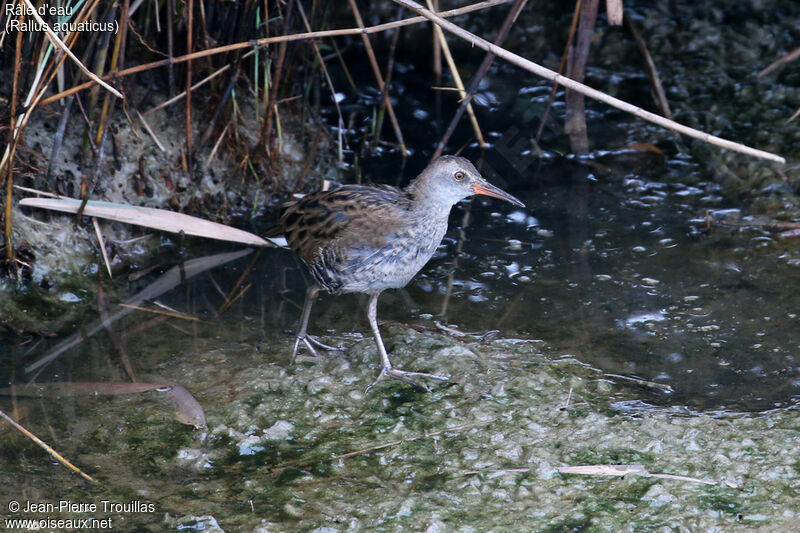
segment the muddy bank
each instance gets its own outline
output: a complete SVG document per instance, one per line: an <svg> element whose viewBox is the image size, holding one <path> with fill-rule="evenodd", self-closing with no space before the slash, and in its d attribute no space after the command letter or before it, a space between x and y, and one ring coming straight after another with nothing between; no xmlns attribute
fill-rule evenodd
<svg viewBox="0 0 800 533"><path fill-rule="evenodd" d="M67 398L59 404L25 405L49 421L61 451L102 482L93 488L61 467L50 467L45 457L26 460L24 485L2 487L3 497L12 498L23 489L30 499L51 499L55 493L90 502L102 498L154 502L155 512L110 514L119 523L155 530L210 515L225 531L275 531L324 529L319 531L483 531L491 529L561 530L588 527L603 529L678 528L682 530L791 530L798 518L797 411L789 409L754 415L692 412L684 408L657 408L651 403L669 392L609 376L536 340L461 341L444 334L394 326L385 328L385 338L398 367L446 373L453 380L426 394L393 382L363 394L377 372L373 341L350 334L324 338L350 346L346 354L318 359L302 358L296 367L287 367L288 335L271 335L266 340L253 318L201 333L187 346L181 341L140 344L143 358L171 352L170 362L154 365L154 375L180 381L204 405L209 427L201 433L172 420L169 410L148 398L101 400ZM648 471L701 478L717 485L637 476L603 477L559 474L558 466L637 463ZM6 432L4 448L29 451L32 445ZM21 480L21 462L5 456L3 469Z"/></svg>

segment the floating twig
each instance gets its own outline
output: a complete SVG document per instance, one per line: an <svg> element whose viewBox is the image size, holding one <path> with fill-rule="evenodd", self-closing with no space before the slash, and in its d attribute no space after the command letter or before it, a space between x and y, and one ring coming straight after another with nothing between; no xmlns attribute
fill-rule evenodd
<svg viewBox="0 0 800 533"><path fill-rule="evenodd" d="M121 303L118 306L130 309L174 318L197 322L203 322L200 318L175 311L153 309L131 304Z"/></svg>
<svg viewBox="0 0 800 533"><path fill-rule="evenodd" d="M668 479L714 485L726 486L732 488L740 488L739 484L729 480L714 481L686 476L667 474L649 473L643 465L623 465L605 464L603 465L587 465L558 467L557 471L562 474L607 476L612 477L622 477L626 475L639 475L643 477L653 478ZM517 468L485 469L465 471L462 475L472 475L490 473L527 473L536 469L528 468Z"/></svg>
<svg viewBox="0 0 800 533"><path fill-rule="evenodd" d="M714 481L686 476L668 474L652 473L648 472L643 465L625 465L601 464L599 465L589 465L557 467L558 472L564 474L587 475L608 476L617 477L631 474L663 479L669 479L699 483L710 485L723 485L732 488L740 488L739 484L729 480Z"/></svg>
<svg viewBox="0 0 800 533"><path fill-rule="evenodd" d="M62 464L80 475L85 479L93 483L99 483L89 475L85 473L62 456L51 447L31 432L15 421L4 412L5 411L0 410L0 417L2 417L18 430L41 447Z"/></svg>
<svg viewBox="0 0 800 533"><path fill-rule="evenodd" d="M791 52L783 57L775 61L765 68L758 73L756 77L761 77L765 76L773 71L780 66L795 60L800 57L800 48L797 48Z"/></svg>

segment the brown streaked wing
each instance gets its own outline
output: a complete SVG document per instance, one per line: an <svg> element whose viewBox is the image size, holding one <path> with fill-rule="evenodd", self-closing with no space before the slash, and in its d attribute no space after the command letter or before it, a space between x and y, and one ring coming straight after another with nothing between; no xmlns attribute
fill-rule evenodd
<svg viewBox="0 0 800 533"><path fill-rule="evenodd" d="M375 187L371 186L347 185L335 190L309 194L288 207L279 222L291 248L307 263L313 263L318 250L329 247L335 242L345 247L352 243L364 247L382 247L386 238L403 219L402 212L407 210L411 202L406 193L394 187L386 186Z"/></svg>

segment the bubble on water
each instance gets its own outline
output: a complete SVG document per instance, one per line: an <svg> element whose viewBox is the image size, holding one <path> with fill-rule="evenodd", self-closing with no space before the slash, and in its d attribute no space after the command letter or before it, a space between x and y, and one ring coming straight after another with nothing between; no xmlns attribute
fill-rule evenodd
<svg viewBox="0 0 800 533"><path fill-rule="evenodd" d="M657 311L651 311L634 314L628 317L625 321L626 327L631 327L648 322L660 322L667 319L665 312L662 309Z"/></svg>
<svg viewBox="0 0 800 533"><path fill-rule="evenodd" d="M672 352L666 356L666 360L671 363L678 363L682 362L684 358L683 354L682 354L678 352Z"/></svg>
<svg viewBox="0 0 800 533"><path fill-rule="evenodd" d="M508 246L507 248L511 251L520 251L523 249L521 241L516 239L509 239L508 242Z"/></svg>

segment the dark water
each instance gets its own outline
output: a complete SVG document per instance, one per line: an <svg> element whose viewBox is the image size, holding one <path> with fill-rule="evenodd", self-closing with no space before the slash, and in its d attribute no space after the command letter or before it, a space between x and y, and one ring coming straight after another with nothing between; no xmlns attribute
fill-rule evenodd
<svg viewBox="0 0 800 533"><path fill-rule="evenodd" d="M747 205L719 186L707 161L664 131L656 134L666 159L647 154L629 156L597 152L583 161L556 153L565 141L557 118L548 122L542 141L548 148L536 159L529 141L539 125L550 87L498 65L491 80L484 83L475 103L486 136L493 148L484 155L478 149L465 118L450 146L467 147L463 154L478 162L485 175L525 201L526 210L481 198L456 208L451 218L451 229L439 254L406 290L413 303L398 297L383 296L381 317L408 320L408 311L424 318L446 311L446 320L467 331L498 329L504 335L545 340L558 354L570 354L605 371L667 385L673 392L653 400L703 409L762 410L795 403L800 396L800 346L794 297L798 280L796 247L756 224L709 226L705 218L738 220ZM408 116L404 133L416 150L404 168L410 177L425 165L443 126L413 86L399 88L395 106ZM621 113L589 103L590 142L597 146L621 146L653 138L649 126L633 125ZM381 183L406 183L398 177L399 159L394 153L369 157L360 152L363 174ZM378 102L376 94L361 93L343 101L366 116ZM455 104L444 97L442 116L449 120ZM561 117L563 94L559 94L552 114ZM735 138L746 137L745 127L727 133ZM421 73L415 80L436 85L435 81ZM384 137L391 138L391 130L384 127Z"/></svg>
<svg viewBox="0 0 800 533"><path fill-rule="evenodd" d="M686 205L685 188L629 177L624 183L598 184L580 172L567 178L574 183L548 186L525 198L532 210L498 214L502 206L476 209L474 223L454 288L449 319L468 329L497 328L507 334L546 340L560 353L569 353L606 371L670 385L675 390L668 402L702 408L766 409L798 400L797 319L794 303L799 272L773 238L760 232L740 232L728 229L706 231L702 219L703 205ZM489 241L501 234L521 242L519 250Z"/></svg>
<svg viewBox="0 0 800 533"><path fill-rule="evenodd" d="M510 190L529 205L525 210L481 198L456 208L451 218L451 229L440 252L402 294L385 293L380 302L379 317L400 321L442 321L469 332L497 329L505 336L542 339L552 348L554 357L568 353L604 371L668 385L674 392L656 397L653 401L704 409L761 410L795 403L800 396L797 355L800 345L794 296L800 279L794 250L786 250L769 232L725 227L706 228L705 214L719 199L701 188L655 180L660 176L636 174L600 181L579 164L541 165L527 191L516 185ZM356 297L324 298L320 307L330 307L313 323L318 332L331 319L338 329L368 331L362 317L360 326L342 326L336 316L362 313ZM288 274L292 284L304 274L299 270ZM302 301L301 287L294 286L294 300Z"/></svg>
<svg viewBox="0 0 800 533"><path fill-rule="evenodd" d="M461 147L490 180L525 201L527 209L479 197L454 208L448 233L436 256L404 290L384 292L379 303L379 319L409 324L542 342L497 342L489 351L404 328L385 328L388 350L403 354L396 363L417 370L433 353L461 383L441 385L428 395L396 383L364 395L375 359L361 296L320 297L309 330L327 342L352 348L342 355L287 365L309 275L289 252L269 248L196 273L189 266L197 257L241 251L240 247L204 241L159 237L165 244L159 268L135 281L123 270L106 281L98 259L81 274L102 282L112 335L101 326L96 295L64 287L52 288L73 304L70 327L0 337L0 374L5 382L129 381L119 355L126 352L140 381L167 376L184 384L207 411L209 430L199 432L177 423L156 395L7 400L2 407L102 483L87 484L14 431L4 432L3 449L9 467L0 491L9 500L155 501L155 512L115 512L118 530L209 530L214 515L226 530L355 530L455 530L521 529L548 530L662 528L691 523L704 530L756 529L773 520L796 521L796 406L800 397L800 337L798 299L800 256L796 244L747 214L754 200L726 189L718 176L752 163L744 157L720 164L715 149L701 149L613 110L589 104L589 136L593 148L617 148L641 141L656 144L666 155L594 153L583 159L567 156L560 94L538 150L528 141L539 125L550 87L507 66L497 65L476 100L476 110L493 149L480 153L464 120L448 151ZM390 144L369 152L364 145L378 98L368 70L351 69L360 91L348 91L341 72L329 62L348 123L343 180L403 184L424 167L455 104L452 94L433 99L424 48L401 44L392 92L412 155L405 163ZM555 466L593 464L643 463L650 471L736 481L735 485L707 487L626 477L595 480L556 474ZM727 137L750 136L759 120L722 105L710 112L684 95L683 120L724 124ZM649 105L640 69L626 62L614 76L597 75L637 104ZM134 305L191 315L195 320L171 318L117 306L144 290L150 297ZM686 79L708 80L716 64L697 46L698 72ZM72 337L76 341L44 366L30 368ZM542 33L557 33L569 20L565 11L557 23L541 23ZM514 38L537 52L539 33L529 32ZM677 27L665 24L667 38L689 46ZM703 97L721 104L726 80ZM716 418L719 412L772 412L768 414ZM357 44L344 53L350 66L363 51ZM322 113L332 128L337 116L330 105ZM174 286L154 289L172 271ZM374 38L382 58L388 41ZM476 24L494 28L497 21L479 18ZM473 429L444 432L462 423ZM341 453L368 450L345 460ZM401 438L400 446L375 447ZM539 55L557 63L556 52Z"/></svg>
<svg viewBox="0 0 800 533"><path fill-rule="evenodd" d="M545 340L553 357L569 354L606 372L658 383L673 389L670 394L655 394L652 401L701 409L762 410L795 403L800 396L797 355L800 343L797 321L798 253L766 231L733 227L706 227L706 209L714 216L718 197L701 188L660 180L670 168L599 178L575 161L538 164L527 187L511 184L507 187L528 205L526 210L488 199L473 199L454 208L447 238L433 260L405 290L384 292L379 304L379 318L432 326L435 320L467 332L498 330L502 336ZM287 350L299 315L307 275L289 251L265 250L244 280L253 285L225 316L259 317L266 338L285 335ZM221 296L216 286L230 288L254 259L253 254L199 275L157 298L159 302L213 321L202 328L213 327ZM323 295L315 309L310 330L347 343L348 334L369 332L363 312L364 298L352 295L337 297ZM65 353L37 379L45 382L64 378L94 380L93 374L114 349L104 331L99 331L88 341ZM134 314L119 321L124 344L135 346L137 335L172 335L173 327L140 328L145 318ZM60 339L15 348L18 357L28 364L52 348ZM157 277L163 269L131 285L136 291ZM94 304L83 302L87 318L82 328L95 316ZM196 324L178 325L189 340ZM231 247L208 248L221 253ZM86 350L97 355L86 360Z"/></svg>
<svg viewBox="0 0 800 533"><path fill-rule="evenodd" d="M498 330L504 336L545 340L554 358L567 353L606 372L662 384L673 392L654 396L653 401L705 409L762 410L796 403L800 395L800 330L796 327L800 254L768 230L705 226L706 212L740 208L735 198L725 198L700 159L664 132L657 133L667 163L645 157L594 157L584 161L562 156L566 141L560 129L563 95L559 94L541 144L545 151L536 159L528 140L539 125L550 86L505 65L496 65L474 101L485 135L494 148L482 156L464 119L450 147L467 147L462 154L477 162L485 175L527 203L524 210L486 198L455 207L450 230L439 253L405 291L385 294L380 300L379 317L390 320L429 323L439 320L466 331ZM401 45L393 88L396 106L412 155L406 163L391 146L383 145L369 153L362 141L380 99L364 64L345 54L360 91L342 90L342 108L351 127L345 136L346 178L403 185L426 164L438 136L454 110L455 98L447 93L431 100L429 87L437 83L428 72L428 57ZM254 284L229 312L261 318L268 336L291 333L298 319L306 275L289 253L265 250L244 282ZM251 260L252 256L192 280L160 298L176 308L212 319L219 306L217 285L230 287ZM654 140L651 129L618 112L592 104L588 107L591 145L606 147ZM315 311L311 330L340 336L368 330L359 297L347 296L339 298L323 297ZM106 355L109 344L101 331L97 338L71 351L38 378L56 381L73 372L92 374L74 363L78 349ZM17 360L28 364L56 344L59 339L35 342L11 340L6 344ZM326 106L322 114L332 127L337 122L333 106ZM346 87L343 73L330 65L336 87ZM89 321L96 317L93 303L79 302ZM203 254L231 249L203 243ZM158 272L131 287L135 291L157 276ZM616 81L642 78L633 70ZM392 140L391 128L385 125L382 138ZM135 342L135 333L122 333L127 342ZM137 319L126 319L124 327L136 327ZM634 92L630 98L645 100L644 92ZM375 38L379 50L389 42ZM91 368L105 364L89 358ZM347 54L364 53L358 46Z"/></svg>

